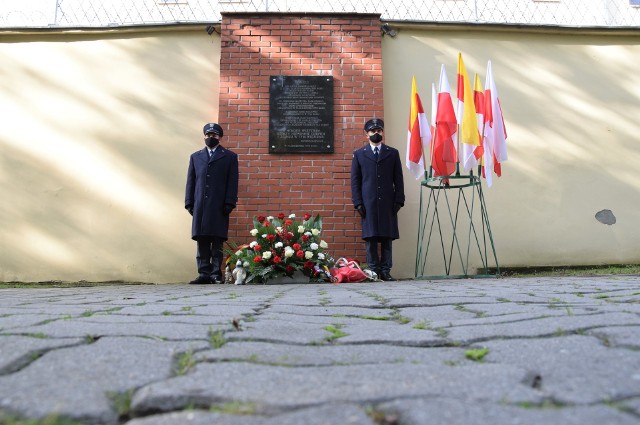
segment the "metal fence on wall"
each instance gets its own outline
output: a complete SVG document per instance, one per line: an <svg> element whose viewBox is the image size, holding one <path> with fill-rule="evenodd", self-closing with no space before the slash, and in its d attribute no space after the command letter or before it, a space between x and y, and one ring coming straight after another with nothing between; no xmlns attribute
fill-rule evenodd
<svg viewBox="0 0 640 425"><path fill-rule="evenodd" d="M449 23L475 23L573 27L640 27L640 0L313 0L109 0L0 0L0 27L6 28L27 27L104 27L182 23L208 23L221 21L221 12L340 12L380 13L383 20Z"/></svg>

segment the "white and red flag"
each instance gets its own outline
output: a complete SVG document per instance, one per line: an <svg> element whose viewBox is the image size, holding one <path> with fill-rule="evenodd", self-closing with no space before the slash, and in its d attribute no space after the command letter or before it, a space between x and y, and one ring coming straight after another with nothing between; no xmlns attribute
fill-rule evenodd
<svg viewBox="0 0 640 425"><path fill-rule="evenodd" d="M497 176L501 176L501 163L508 159L506 141L507 136L501 107L495 82L492 71L491 61L488 61L487 73L485 84L485 101L484 148L485 152L484 157L485 177L487 180L487 184L490 188L492 181L490 176L492 168Z"/></svg>
<svg viewBox="0 0 640 425"><path fill-rule="evenodd" d="M446 74L444 63L441 68L439 87L439 91L437 97L437 107L433 140L433 147L431 157L431 161L434 173L434 176L446 176L450 175L455 171L456 157L455 139L457 131L457 121L454 110L450 90L450 86Z"/></svg>
<svg viewBox="0 0 640 425"><path fill-rule="evenodd" d="M416 180L420 179L425 177L425 164L423 152L427 149L431 141L431 133L419 95L417 91L415 77L414 75L412 82L407 144L406 161L406 165Z"/></svg>

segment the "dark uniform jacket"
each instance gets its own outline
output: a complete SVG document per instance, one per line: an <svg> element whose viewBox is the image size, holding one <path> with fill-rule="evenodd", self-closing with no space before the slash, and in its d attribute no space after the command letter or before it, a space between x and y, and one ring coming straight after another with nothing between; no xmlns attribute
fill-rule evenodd
<svg viewBox="0 0 640 425"><path fill-rule="evenodd" d="M185 208L193 207L192 234L192 240L202 236L217 237L227 240L228 236L229 215L224 213L224 205L236 206L238 195L238 159L235 153L219 145L211 162L207 148L193 153L190 158L186 185Z"/></svg>
<svg viewBox="0 0 640 425"><path fill-rule="evenodd" d="M399 235L397 216L394 210L394 203L404 205L405 199L403 181L402 166L398 150L381 143L378 163L376 161L370 145L368 144L354 152L351 169L351 182L352 200L355 207L363 203L366 210L366 218L362 220L362 238L379 237L398 239Z"/></svg>

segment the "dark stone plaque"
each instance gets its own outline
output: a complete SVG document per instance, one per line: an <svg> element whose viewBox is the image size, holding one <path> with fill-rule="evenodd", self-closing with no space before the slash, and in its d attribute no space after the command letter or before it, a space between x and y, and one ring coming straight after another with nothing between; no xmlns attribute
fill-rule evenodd
<svg viewBox="0 0 640 425"><path fill-rule="evenodd" d="M270 106L269 153L332 153L334 148L333 135L333 76L271 76L270 81Z"/></svg>

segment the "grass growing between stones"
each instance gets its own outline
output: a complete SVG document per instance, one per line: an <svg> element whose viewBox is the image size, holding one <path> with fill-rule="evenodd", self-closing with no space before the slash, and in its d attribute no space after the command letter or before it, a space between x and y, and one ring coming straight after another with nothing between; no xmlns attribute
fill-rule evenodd
<svg viewBox="0 0 640 425"><path fill-rule="evenodd" d="M372 406L366 406L364 410L366 415L375 423L378 425L398 425L398 418L397 414L383 412L383 411L379 410Z"/></svg>
<svg viewBox="0 0 640 425"><path fill-rule="evenodd" d="M558 409L566 407L566 405L561 403L555 402L550 400L546 400L541 403L537 403L529 402L528 401L516 403L516 406L526 409Z"/></svg>
<svg viewBox="0 0 640 425"><path fill-rule="evenodd" d="M253 415L257 412L257 408L256 404L252 402L247 402L234 401L222 404L210 406L209 411L213 413L221 413L233 415Z"/></svg>
<svg viewBox="0 0 640 425"><path fill-rule="evenodd" d="M226 339L224 337L224 333L222 330L218 330L214 331L211 327L208 331L209 342L210 346L215 349L219 349L220 348L224 345L226 344Z"/></svg>
<svg viewBox="0 0 640 425"><path fill-rule="evenodd" d="M430 323L426 321L422 321L420 322L419 322L413 326L414 329L427 330L428 330L429 324Z"/></svg>
<svg viewBox="0 0 640 425"><path fill-rule="evenodd" d="M481 348L479 349L474 349L466 350L464 354L467 359L480 362L483 361L484 357L489 353L489 349L485 348Z"/></svg>
<svg viewBox="0 0 640 425"><path fill-rule="evenodd" d="M332 334L324 339L328 342L332 342L340 338L347 336L348 334L341 331L342 325L338 324L334 324L336 325L329 325L323 328L325 330L331 333Z"/></svg>
<svg viewBox="0 0 640 425"><path fill-rule="evenodd" d="M111 392L113 391L106 392L106 396L110 401L113 408L117 413L121 420L125 420L130 418L131 410L131 404L134 391L135 390L131 389L124 392Z"/></svg>
<svg viewBox="0 0 640 425"><path fill-rule="evenodd" d="M539 267L501 268L501 275L504 277L539 277L546 276L550 277L557 276L571 276L578 277L610 275L640 275L640 264L617 264L619 265L571 266L555 266Z"/></svg>
<svg viewBox="0 0 640 425"><path fill-rule="evenodd" d="M176 376L180 376L186 374L194 365L195 367L196 362L193 356L193 352L189 351L187 352L181 353L177 359L176 364L174 368L174 372Z"/></svg>
<svg viewBox="0 0 640 425"><path fill-rule="evenodd" d="M392 319L390 316L370 316L366 315L364 316L360 316L361 319L372 320L384 321L388 321Z"/></svg>
<svg viewBox="0 0 640 425"><path fill-rule="evenodd" d="M30 419L20 419L14 416L6 415L0 411L0 424L5 425L83 425L79 422L64 418L60 418L59 415L55 414L50 415L45 418L36 420Z"/></svg>

